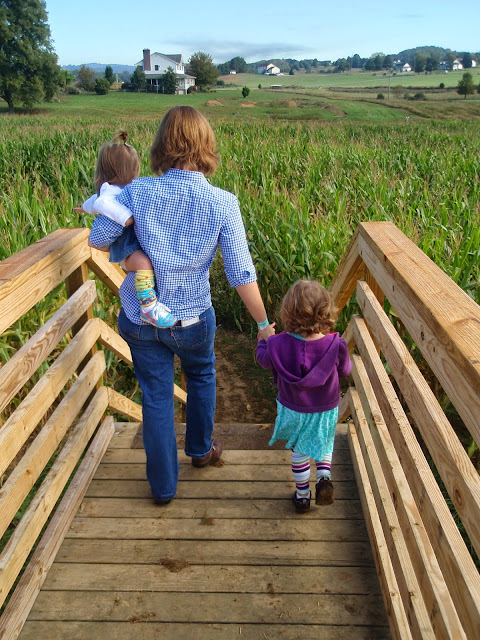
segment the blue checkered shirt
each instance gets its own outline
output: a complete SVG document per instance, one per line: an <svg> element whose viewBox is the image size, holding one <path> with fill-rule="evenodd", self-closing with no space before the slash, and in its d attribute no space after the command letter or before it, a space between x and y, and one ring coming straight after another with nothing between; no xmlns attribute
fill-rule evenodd
<svg viewBox="0 0 480 640"><path fill-rule="evenodd" d="M230 286L235 287L256 281L256 273L250 254L237 198L232 194L210 184L202 173L175 169L170 169L164 175L154 178L146 177L137 179L123 189L116 200L130 209L134 217L134 227L139 243L152 262L155 274L158 299L170 308L173 314L180 319L193 318L211 307L209 272L218 245L221 249L225 271ZM90 235L91 244L98 247L107 247L122 234L124 227L103 216L98 216L93 223ZM126 277L120 289L120 298L127 317L136 324L142 324L139 316L140 304L135 291L134 282L135 274L131 271Z"/></svg>

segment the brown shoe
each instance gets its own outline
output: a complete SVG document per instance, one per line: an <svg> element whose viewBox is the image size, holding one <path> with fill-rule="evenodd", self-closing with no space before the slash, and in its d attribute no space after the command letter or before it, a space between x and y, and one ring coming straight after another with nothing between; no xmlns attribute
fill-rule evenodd
<svg viewBox="0 0 480 640"><path fill-rule="evenodd" d="M309 492L309 498L305 497L299 498L295 490L292 496L292 502L294 506L297 513L306 513L310 508L311 492Z"/></svg>
<svg viewBox="0 0 480 640"><path fill-rule="evenodd" d="M198 458L192 458L192 466L199 468L204 467L220 459L223 451L223 448L220 442L213 439L211 451L206 456Z"/></svg>
<svg viewBox="0 0 480 640"><path fill-rule="evenodd" d="M316 492L315 503L318 505L328 505L334 503L333 490L333 484L330 478L326 477L321 477L316 485Z"/></svg>

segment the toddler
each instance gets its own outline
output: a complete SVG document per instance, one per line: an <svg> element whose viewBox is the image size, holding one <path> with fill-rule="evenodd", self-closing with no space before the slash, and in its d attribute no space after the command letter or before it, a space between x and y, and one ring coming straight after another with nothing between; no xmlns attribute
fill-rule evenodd
<svg viewBox="0 0 480 640"><path fill-rule="evenodd" d="M316 505L333 504L333 485L331 479L331 464L340 397L339 378L347 377L351 373L352 364L346 342L336 333L331 333L335 322L335 311L329 292L316 281L300 280L295 282L284 297L280 314L286 331L270 337L267 342L259 338L257 345L257 360L262 367L273 371L274 381L278 388L277 415L273 436L268 444L272 445L276 440L287 440L286 447L292 451L292 471L297 490L293 493L292 501L298 513L304 513L310 509L311 493L309 489L310 467L310 457L316 462Z"/></svg>
<svg viewBox="0 0 480 640"><path fill-rule="evenodd" d="M145 322L161 328L172 327L177 321L168 308L157 299L155 289L155 278L151 261L141 248L133 227L134 220L130 210L116 201L115 196L121 193L123 187L139 176L140 162L136 149L127 143L127 133L121 130L111 142L102 146L99 153L94 177L97 193L84 202L81 209L87 213L103 215L124 227L122 235L109 246L111 262L118 262L127 271L135 271L135 290L141 306L140 318Z"/></svg>

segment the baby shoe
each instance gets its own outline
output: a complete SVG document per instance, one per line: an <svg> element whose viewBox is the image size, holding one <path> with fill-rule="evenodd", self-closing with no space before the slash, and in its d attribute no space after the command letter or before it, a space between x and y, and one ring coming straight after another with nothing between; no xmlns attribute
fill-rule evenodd
<svg viewBox="0 0 480 640"><path fill-rule="evenodd" d="M315 503L318 505L328 505L334 503L333 488L333 483L329 477L324 476L319 479L316 485L316 492Z"/></svg>
<svg viewBox="0 0 480 640"><path fill-rule="evenodd" d="M140 315L140 319L144 322L160 328L166 328L174 326L178 320L171 313L169 308L160 302L157 301L155 304L150 307L141 306Z"/></svg>
<svg viewBox="0 0 480 640"><path fill-rule="evenodd" d="M310 510L310 506L311 492L309 492L309 498L305 497L299 498L295 490L292 496L292 502L295 507L296 513L304 513Z"/></svg>

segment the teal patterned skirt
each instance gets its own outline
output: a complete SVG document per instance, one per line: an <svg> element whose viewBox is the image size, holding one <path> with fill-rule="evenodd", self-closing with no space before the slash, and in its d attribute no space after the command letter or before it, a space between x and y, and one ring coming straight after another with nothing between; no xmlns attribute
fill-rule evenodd
<svg viewBox="0 0 480 640"><path fill-rule="evenodd" d="M269 446L278 440L286 440L286 449L294 448L298 453L302 453L316 460L321 460L327 455L332 454L333 450L335 433L338 417L338 407L326 412L310 413L301 413L285 407L277 399L277 415L273 435L269 442Z"/></svg>

